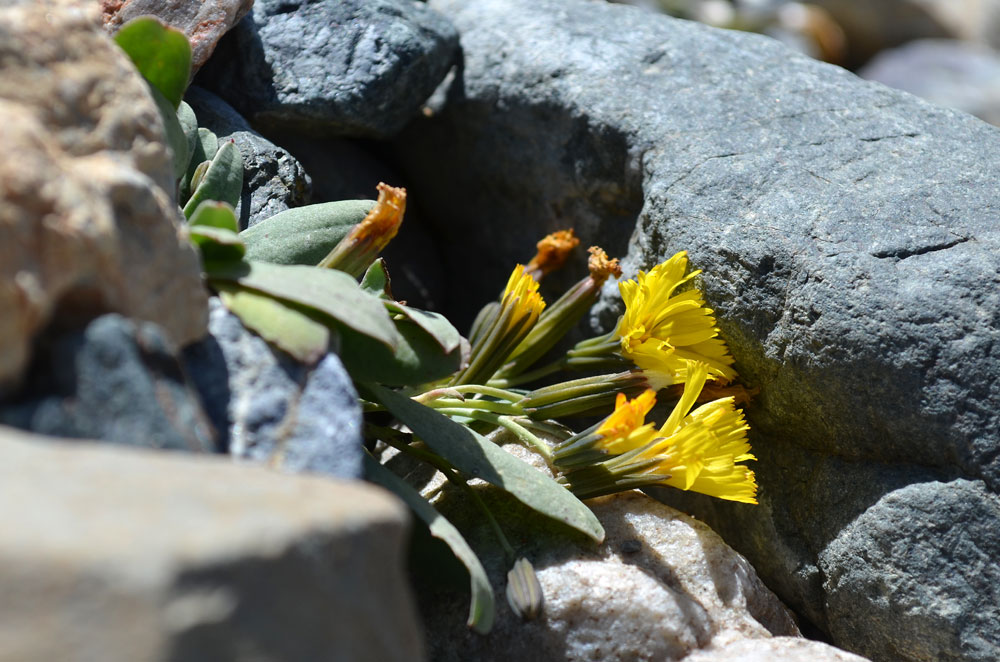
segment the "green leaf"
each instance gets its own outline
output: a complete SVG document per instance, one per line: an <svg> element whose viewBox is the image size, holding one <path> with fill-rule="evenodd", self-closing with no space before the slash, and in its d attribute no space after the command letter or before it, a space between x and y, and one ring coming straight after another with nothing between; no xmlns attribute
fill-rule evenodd
<svg viewBox="0 0 1000 662"><path fill-rule="evenodd" d="M313 364L325 355L329 348L331 331L328 326L313 319L298 309L275 298L222 281L213 283L224 305L242 320L244 325L268 341L303 363Z"/></svg>
<svg viewBox="0 0 1000 662"><path fill-rule="evenodd" d="M386 301L385 305L390 312L403 315L422 329L431 337L446 354L450 354L453 350L459 347L463 340L461 335L450 322L441 314L422 310L409 307L394 301Z"/></svg>
<svg viewBox="0 0 1000 662"><path fill-rule="evenodd" d="M463 357L461 346L445 353L435 338L418 326L407 320L397 320L395 324L400 340L395 348L391 350L362 335L345 330L341 334L341 359L353 379L360 381L373 381L396 386L418 385L448 376L461 368Z"/></svg>
<svg viewBox="0 0 1000 662"><path fill-rule="evenodd" d="M236 218L234 208L227 203L209 200L201 203L195 211L189 222L189 226L206 226L226 229L233 233L238 233L238 222Z"/></svg>
<svg viewBox="0 0 1000 662"><path fill-rule="evenodd" d="M192 186L196 188L199 181L195 176L197 169L204 163L206 169L218 151L218 143L215 134L209 130L198 126L196 133L194 145L189 159L188 168L180 182L179 189L179 198L183 205L191 196Z"/></svg>
<svg viewBox="0 0 1000 662"><path fill-rule="evenodd" d="M266 219L243 231L242 234L247 245L249 259L280 264L293 264L316 265L344 238L353 227L364 219L375 203L371 200L345 200L318 204L286 210Z"/></svg>
<svg viewBox="0 0 1000 662"><path fill-rule="evenodd" d="M194 155L198 141L198 133L197 118L192 107L182 100L177 109L177 117L187 141L187 147L188 161L185 165L186 168L190 168L190 162Z"/></svg>
<svg viewBox="0 0 1000 662"><path fill-rule="evenodd" d="M471 601L467 624L482 635L488 633L493 626L495 611L493 591L484 568L476 555L459 531L412 487L365 452L364 461L365 476L373 482L391 491L409 506L416 515L426 523L432 535L447 544L454 554L467 568L470 578Z"/></svg>
<svg viewBox="0 0 1000 662"><path fill-rule="evenodd" d="M361 390L371 392L370 397L384 405L390 412L413 431L432 450L463 472L482 479L507 491L520 501L540 513L562 522L599 542L603 541L605 531L593 512L567 489L533 467L503 450L466 427L431 409L405 396L375 384L365 384Z"/></svg>
<svg viewBox="0 0 1000 662"><path fill-rule="evenodd" d="M133 19L124 24L115 35L114 39L129 56L143 77L165 97L172 105L172 109L176 109L180 103L189 80L191 71L191 48L188 39L182 32L164 25L155 17L146 16Z"/></svg>
<svg viewBox="0 0 1000 662"><path fill-rule="evenodd" d="M242 192L243 174L243 163L241 154L234 141L230 140L221 146L184 207L184 213L189 219L199 205L206 200L216 200L226 202L234 207L238 204Z"/></svg>
<svg viewBox="0 0 1000 662"><path fill-rule="evenodd" d="M237 233L224 228L202 225L189 228L190 239L200 248L204 264L214 263L227 264L235 263L239 264L245 252L245 248Z"/></svg>
<svg viewBox="0 0 1000 662"><path fill-rule="evenodd" d="M150 85L149 90L163 120L167 143L173 153L173 172L175 179L180 178L185 172L190 156L188 152L188 141L174 108L166 98L155 88Z"/></svg>
<svg viewBox="0 0 1000 662"><path fill-rule="evenodd" d="M250 261L235 265L221 265L209 271L208 276L213 284L218 281L237 282L241 285L276 297L294 302L328 316L343 326L373 339L379 344L393 348L401 342L400 336L380 300L361 290L356 281L346 274L333 270L297 265L278 265Z"/></svg>
<svg viewBox="0 0 1000 662"><path fill-rule="evenodd" d="M362 288L381 298L392 300L391 287L391 281L383 258L377 258L369 267L363 277L360 284Z"/></svg>

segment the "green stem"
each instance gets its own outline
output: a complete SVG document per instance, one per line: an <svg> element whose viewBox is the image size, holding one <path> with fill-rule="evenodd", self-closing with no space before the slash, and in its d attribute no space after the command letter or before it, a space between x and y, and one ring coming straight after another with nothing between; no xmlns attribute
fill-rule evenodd
<svg viewBox="0 0 1000 662"><path fill-rule="evenodd" d="M555 373L567 367L567 357L563 357L547 365L524 373L513 377L490 380L489 383L492 387L503 388L505 389L523 384L527 384Z"/></svg>
<svg viewBox="0 0 1000 662"><path fill-rule="evenodd" d="M513 415L522 415L525 413L522 407L519 407L507 402L499 402L484 400L460 400L452 398L439 398L423 404L436 410L441 409L462 409L486 411L500 414Z"/></svg>
<svg viewBox="0 0 1000 662"><path fill-rule="evenodd" d="M460 416L489 423L497 427L503 427L515 435L521 442L541 455L550 465L552 453L548 445L524 427L516 422L509 416L500 415L496 413L479 410L457 409L447 409L443 408L436 411L449 416Z"/></svg>

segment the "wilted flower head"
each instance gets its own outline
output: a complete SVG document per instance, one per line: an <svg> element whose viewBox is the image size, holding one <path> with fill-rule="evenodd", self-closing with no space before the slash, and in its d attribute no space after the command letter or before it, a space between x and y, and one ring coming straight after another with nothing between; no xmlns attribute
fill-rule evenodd
<svg viewBox="0 0 1000 662"><path fill-rule="evenodd" d="M545 275L562 267L565 263L570 253L580 242L574 234L573 229L554 232L548 235L536 243L537 253L527 265L524 270L539 281Z"/></svg>

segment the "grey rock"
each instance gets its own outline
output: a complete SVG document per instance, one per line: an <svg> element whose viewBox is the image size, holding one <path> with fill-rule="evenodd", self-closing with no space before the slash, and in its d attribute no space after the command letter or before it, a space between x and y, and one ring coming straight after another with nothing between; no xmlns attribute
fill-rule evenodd
<svg viewBox="0 0 1000 662"><path fill-rule="evenodd" d="M257 125L292 128L333 135L384 138L397 133L417 112L453 64L458 36L448 21L419 2L408 0L258 0L251 13L220 44L218 54L199 75L198 83L220 95Z"/></svg>
<svg viewBox="0 0 1000 662"><path fill-rule="evenodd" d="M938 107L803 57L761 36L716 30L623 6L577 0L438 0L430 4L450 17L461 31L464 67L435 99L435 116L415 123L398 142L400 159L439 235L451 272L478 275L455 282L456 297L480 303L493 297L515 260L523 260L540 234L572 224L585 244L600 243L613 255L627 252L626 273L654 265L680 250L688 250L745 382L762 390L748 410L762 505L755 507L677 493L671 501L708 522L749 559L779 596L850 650L873 655L900 631L938 640L941 636L913 626L935 607L875 601L883 617L867 621L867 636L840 640L842 610L831 611L822 555L845 527L893 491L927 481L982 480L985 497L1000 490L1000 253L997 221L1000 132L973 117ZM946 650L954 659L987 660L1000 656L1000 635L980 633L991 646ZM593 322L606 329L619 314L616 290L611 284ZM952 604L970 619L991 596L970 593ZM941 555L935 573L961 575L965 568L955 557ZM946 513L923 512L928 527L948 524ZM867 605L868 595L846 592L839 599ZM902 530L897 546L922 544ZM914 581L931 581L915 567Z"/></svg>
<svg viewBox="0 0 1000 662"><path fill-rule="evenodd" d="M857 72L861 77L909 92L933 103L967 112L995 125L1000 124L1000 53L990 47L953 40L918 40L879 54Z"/></svg>
<svg viewBox="0 0 1000 662"><path fill-rule="evenodd" d="M201 283L198 255L180 228L183 218L176 206L172 166L161 119L147 86L125 54L100 27L98 3L75 0L44 0L3 4L0 8L0 61L4 62L0 85L0 142L5 148L0 164L0 339L0 392L14 388L30 358L30 345L34 336L49 324L76 326L108 311L159 324L172 342L181 346L205 333L207 296Z"/></svg>
<svg viewBox="0 0 1000 662"><path fill-rule="evenodd" d="M89 444L69 444L0 427L0 592L0 659L13 662L90 662L242 660L365 662L409 662L424 659L416 614L404 571L409 516L399 500L368 484L280 474L253 466L238 466L224 458L150 452Z"/></svg>
<svg viewBox="0 0 1000 662"><path fill-rule="evenodd" d="M186 92L185 99L195 112L200 125L217 134L220 144L233 139L242 154L244 164L243 189L236 211L241 227L245 228L287 209L304 205L310 202L312 182L302 165L284 148L274 144L252 129L245 119L223 100L208 91L192 86Z"/></svg>
<svg viewBox="0 0 1000 662"><path fill-rule="evenodd" d="M313 472L343 478L360 478L362 456L361 411L352 382L336 354L328 354L314 368L301 365L246 329L215 297L210 302L209 338L185 350L185 363L206 404L207 413L218 429L222 430L229 454L291 472Z"/></svg>
<svg viewBox="0 0 1000 662"><path fill-rule="evenodd" d="M968 659L984 660L996 657L1000 638L1000 576L995 559L1000 558L1000 499L980 482L958 479L947 483L937 482L910 485L886 495L848 526L827 546L820 559L833 633L840 640L853 640L874 659L918 659L923 660ZM880 623L881 636L873 637L870 622ZM947 570L942 571L942 559L948 559Z"/></svg>
<svg viewBox="0 0 1000 662"><path fill-rule="evenodd" d="M186 379L174 352L157 326L150 323L135 323L113 314L100 317L81 332L63 334L41 345L27 381L18 398L0 408L0 422L43 434L64 437L97 439L122 444L156 448L208 452L215 451L215 433L201 407L198 395Z"/></svg>
<svg viewBox="0 0 1000 662"><path fill-rule="evenodd" d="M212 0L196 2L163 2L159 0L102 0L101 5L103 23L109 32L115 32L126 22L136 17L154 15L167 25L179 30L187 36L192 48L192 67L196 70L209 59L219 39L245 16L253 4L253 0Z"/></svg>

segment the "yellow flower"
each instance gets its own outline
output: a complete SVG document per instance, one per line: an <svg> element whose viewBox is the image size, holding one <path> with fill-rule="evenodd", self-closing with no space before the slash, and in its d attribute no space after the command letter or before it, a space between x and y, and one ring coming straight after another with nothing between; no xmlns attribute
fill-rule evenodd
<svg viewBox="0 0 1000 662"><path fill-rule="evenodd" d="M654 424L643 424L655 401L654 391L648 390L630 402L619 393L614 412L595 429L572 438L555 450L555 465L564 471L563 481L582 499L639 487L666 485L739 502L756 503L756 485L754 473L739 462L757 459L751 454L747 436L748 426L731 398L716 399L690 411L701 393L709 373L708 364L694 361L689 367L683 395L664 424L656 431Z"/></svg>
<svg viewBox="0 0 1000 662"><path fill-rule="evenodd" d="M629 402L625 393L617 393L614 412L600 424L595 433L602 437L595 447L609 454L618 455L645 446L655 435L655 423L644 424L645 417L655 404L655 391L647 390Z"/></svg>
<svg viewBox="0 0 1000 662"><path fill-rule="evenodd" d="M511 319L509 326L514 326L522 320L529 320L528 327L532 326L545 307L545 303L538 291L539 287L538 281L528 273L523 265L518 264L510 276L501 300L501 311L510 311Z"/></svg>
<svg viewBox="0 0 1000 662"><path fill-rule="evenodd" d="M655 459L657 463L642 472L670 476L657 483L735 501L755 503L756 487L754 472L738 462L757 459L751 454L746 434L749 428L741 412L735 409L733 398L723 398L709 402L688 413L700 394L707 378L708 368L705 363L693 363L690 368L683 395L653 441L629 459L638 462Z"/></svg>
<svg viewBox="0 0 1000 662"><path fill-rule="evenodd" d="M727 382L737 375L731 367L733 360L719 334L716 321L697 287L679 293L678 289L701 272L687 273L687 253L681 252L647 272L640 272L635 279L618 284L626 309L615 334L620 340L621 353L649 375L653 389L684 382L693 360L706 363L713 378Z"/></svg>
<svg viewBox="0 0 1000 662"><path fill-rule="evenodd" d="M486 384L509 358L511 354L532 330L546 304L538 292L539 284L522 266L517 264L510 277L500 302L484 309L475 324L477 328L472 335L469 364L451 380L450 385L471 384Z"/></svg>

